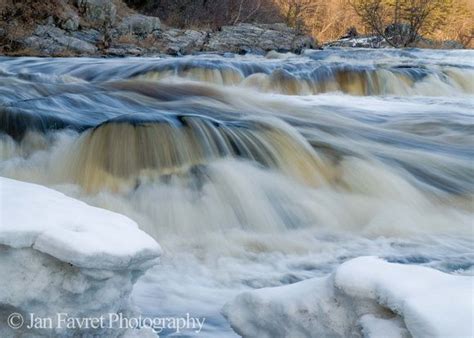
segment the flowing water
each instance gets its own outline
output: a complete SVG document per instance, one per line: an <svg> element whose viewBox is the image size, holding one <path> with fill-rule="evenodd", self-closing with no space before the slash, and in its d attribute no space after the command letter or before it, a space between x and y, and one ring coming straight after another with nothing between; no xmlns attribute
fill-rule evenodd
<svg viewBox="0 0 474 338"><path fill-rule="evenodd" d="M46 185L92 204L129 215L164 248L163 262L140 279L132 295L142 312L151 316L206 316L205 336L234 336L220 312L221 306L240 292L254 288L282 285L329 273L344 260L363 255L377 255L392 261L423 265L457 274L474 274L473 219L474 165L474 51L328 49L299 55L271 53L265 56L206 55L172 58L87 59L0 58L0 175Z"/></svg>

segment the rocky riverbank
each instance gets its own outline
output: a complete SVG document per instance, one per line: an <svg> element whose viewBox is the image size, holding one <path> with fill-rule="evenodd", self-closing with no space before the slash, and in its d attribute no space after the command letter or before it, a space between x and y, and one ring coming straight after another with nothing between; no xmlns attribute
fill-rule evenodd
<svg viewBox="0 0 474 338"><path fill-rule="evenodd" d="M284 24L251 24L243 23L231 26L224 26L217 30L205 29L180 29L167 27L160 22L159 18L137 14L122 3L117 1L91 0L77 0L72 3L66 2L56 16L53 12L44 20L33 24L29 31L25 28L21 34L16 33L22 28L21 23L13 20L0 30L1 52L5 55L64 56L136 56L161 54L178 55L192 54L202 52L263 53L271 50L297 53L307 48L315 48L317 44L314 39L288 27Z"/></svg>
<svg viewBox="0 0 474 338"><path fill-rule="evenodd" d="M320 48L317 42L311 37L282 23L267 24L243 23L221 27L217 29L206 28L184 29L169 27L163 24L158 17L139 14L128 7L120 0L53 0L34 7L27 1L19 3L13 2L9 5L0 5L0 43L0 55L22 56L145 56L166 54L175 56L202 53L236 53L240 54L253 53L262 54L270 51L299 53L306 49ZM323 47L387 48L392 46L381 36L360 36L356 34L326 43ZM464 48L456 41L436 42L420 36L412 47L451 49Z"/></svg>

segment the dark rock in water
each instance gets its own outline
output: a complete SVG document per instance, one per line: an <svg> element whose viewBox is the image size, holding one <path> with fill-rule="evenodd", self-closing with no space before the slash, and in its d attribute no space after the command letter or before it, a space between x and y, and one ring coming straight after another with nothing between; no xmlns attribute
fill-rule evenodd
<svg viewBox="0 0 474 338"><path fill-rule="evenodd" d="M10 136L17 141L21 140L27 131L45 132L51 130L69 128L78 130L82 130L83 126L74 125L73 122L67 120L53 115L41 115L33 113L27 110L8 107L0 108L0 131Z"/></svg>

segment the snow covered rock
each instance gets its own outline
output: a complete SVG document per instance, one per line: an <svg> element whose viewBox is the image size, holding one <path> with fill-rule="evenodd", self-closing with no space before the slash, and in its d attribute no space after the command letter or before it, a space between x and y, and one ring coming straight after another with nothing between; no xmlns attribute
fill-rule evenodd
<svg viewBox="0 0 474 338"><path fill-rule="evenodd" d="M124 216L105 210L93 207L45 187L0 177L0 316L5 319L12 312L21 313L25 319L25 325L14 333L20 335L51 334L51 332L29 330L25 327L32 312L38 317L53 319L53 335L70 336L78 333L65 327L57 328L58 313L67 313L68 317L85 318L107 316L111 313L130 313L133 309L129 299L133 284L150 267L157 263L160 253L160 247L153 239L139 229L133 221ZM80 334L101 334L104 329L109 337L122 334L124 330L104 328L86 330ZM0 336L5 337L13 335L11 330L3 319L0 323Z"/></svg>
<svg viewBox="0 0 474 338"><path fill-rule="evenodd" d="M344 263L331 275L327 277L310 279L287 286L263 289L247 292L238 296L224 307L223 312L236 332L245 337L315 337L322 336L343 337L348 336L383 337L472 337L474 333L473 324L474 278L447 274L430 268L389 263L374 257L360 257Z"/></svg>

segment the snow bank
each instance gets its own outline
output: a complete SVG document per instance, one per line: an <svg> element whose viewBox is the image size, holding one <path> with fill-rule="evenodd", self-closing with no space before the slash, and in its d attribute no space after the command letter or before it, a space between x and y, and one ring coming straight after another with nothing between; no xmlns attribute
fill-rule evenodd
<svg viewBox="0 0 474 338"><path fill-rule="evenodd" d="M32 312L38 316L55 318L57 313L67 313L69 317L85 318L120 312L129 314L132 309L129 299L133 284L147 269L157 263L161 248L153 239L139 229L133 221L124 216L88 205L45 187L4 178L0 178L0 317L7 318L9 313L16 312L23 314L26 319ZM3 319L0 324L0 336L11 336L11 330ZM56 330L55 334L66 335L66 332ZM114 333L107 331L107 335L119 334L120 330ZM101 334L96 329L93 334ZM27 334L35 334L29 330ZM14 333L22 334L21 330Z"/></svg>
<svg viewBox="0 0 474 338"><path fill-rule="evenodd" d="M374 257L361 257L344 263L331 275L327 277L311 279L287 286L263 289L247 292L238 296L224 307L223 312L236 332L245 337L253 336L268 337L360 336L371 337L473 337L474 277L450 275L430 268L389 263Z"/></svg>

